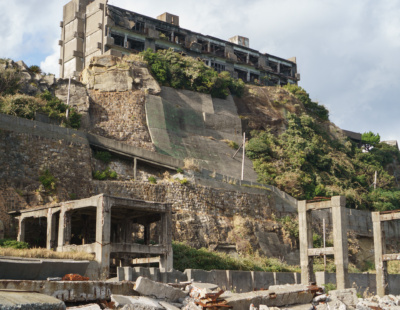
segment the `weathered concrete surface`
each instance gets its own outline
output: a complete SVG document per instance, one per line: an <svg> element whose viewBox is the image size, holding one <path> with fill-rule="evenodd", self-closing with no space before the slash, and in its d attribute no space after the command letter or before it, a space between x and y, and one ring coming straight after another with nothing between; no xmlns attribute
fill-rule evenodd
<svg viewBox="0 0 400 310"><path fill-rule="evenodd" d="M64 302L53 297L37 293L21 291L0 291L0 309L5 310L24 309L37 310L35 309L48 310L62 310L66 309Z"/></svg>
<svg viewBox="0 0 400 310"><path fill-rule="evenodd" d="M179 289L177 289L165 284L159 283L153 281L143 277L139 277L136 281L135 290L142 295L151 296L161 299L165 299L172 302L177 301L181 298L185 298L187 295L187 293Z"/></svg>
<svg viewBox="0 0 400 310"><path fill-rule="evenodd" d="M332 301L337 300L341 301L342 302L347 306L351 307L355 307L357 305L358 301L357 292L355 288L348 288L350 289L334 290L329 291L329 297Z"/></svg>
<svg viewBox="0 0 400 310"><path fill-rule="evenodd" d="M33 259L10 257L0 257L0 274L2 279L19 280L45 280L50 277L62 277L66 274L74 273L75 274L85 274L90 261L59 260L47 259Z"/></svg>
<svg viewBox="0 0 400 310"><path fill-rule="evenodd" d="M160 301L159 304L163 307L168 310L178 310L181 309L169 303L164 301Z"/></svg>
<svg viewBox="0 0 400 310"><path fill-rule="evenodd" d="M124 295L128 296L137 295L133 290L133 282L119 282L115 283L90 281L75 282L59 281L30 281L8 280L0 280L0 290L17 290L32 291L51 296L66 302L91 301L109 299L112 294Z"/></svg>
<svg viewBox="0 0 400 310"><path fill-rule="evenodd" d="M101 310L101 307L97 304L89 304L80 306L72 307L68 307L67 310Z"/></svg>
<svg viewBox="0 0 400 310"><path fill-rule="evenodd" d="M112 295L111 297L111 301L115 303L115 307L117 307L127 305L133 305L132 309L154 310L164 310L163 306L160 305L156 300L149 298L141 296L130 296L116 295Z"/></svg>
<svg viewBox="0 0 400 310"><path fill-rule="evenodd" d="M225 298L228 305L232 306L236 310L248 310L252 303L256 308L262 305L277 307L288 305L296 304L300 304L311 303L313 298L313 294L308 290L307 286L299 285L290 285L286 286L276 286L269 290L244 293L240 294L234 294Z"/></svg>

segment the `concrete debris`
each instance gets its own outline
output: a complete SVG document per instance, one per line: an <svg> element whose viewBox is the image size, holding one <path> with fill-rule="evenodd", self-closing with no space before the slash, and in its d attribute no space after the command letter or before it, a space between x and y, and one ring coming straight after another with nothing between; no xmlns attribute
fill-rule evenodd
<svg viewBox="0 0 400 310"><path fill-rule="evenodd" d="M386 295L382 297L377 296L373 296L368 298L362 299L360 298L357 303L356 308L358 310L400 310L400 295L396 296L392 295Z"/></svg>
<svg viewBox="0 0 400 310"><path fill-rule="evenodd" d="M47 281L62 281L62 278L60 277L49 277L48 276Z"/></svg>
<svg viewBox="0 0 400 310"><path fill-rule="evenodd" d="M158 283L143 277L139 277L136 281L134 290L142 295L149 296L153 296L160 299L164 299L167 301L173 301L171 302L177 301L181 298L185 298L187 296L187 292L185 292L179 289L174 288L166 284Z"/></svg>
<svg viewBox="0 0 400 310"><path fill-rule="evenodd" d="M200 306L196 305L194 301L192 300L183 307L182 310L200 310L203 308Z"/></svg>
<svg viewBox="0 0 400 310"><path fill-rule="evenodd" d="M181 310L179 309L183 307L183 304L181 307L177 307L174 305L170 303L164 301L160 301L159 304L167 310Z"/></svg>
<svg viewBox="0 0 400 310"><path fill-rule="evenodd" d="M351 307L356 307L356 306L358 302L357 292L355 288L351 288L349 289L337 290L333 290L329 291L329 299L332 301L338 300L345 304L346 306Z"/></svg>
<svg viewBox="0 0 400 310"><path fill-rule="evenodd" d="M48 310L62 310L66 309L64 302L57 299L53 297L37 293L22 291L12 291L2 290L0 293L0 309L5 310L24 309L37 310L35 309Z"/></svg>
<svg viewBox="0 0 400 310"><path fill-rule="evenodd" d="M67 310L101 310L101 307L97 304L89 304L80 306L72 307L67 307Z"/></svg>
<svg viewBox="0 0 400 310"><path fill-rule="evenodd" d="M115 307L130 305L129 309L153 310L164 310L163 306L160 305L159 302L153 299L147 297L139 296L131 296L115 295L111 295L111 301L114 302Z"/></svg>
<svg viewBox="0 0 400 310"><path fill-rule="evenodd" d="M326 301L328 297L327 294L322 294L317 296L313 299L314 304L315 303L325 302Z"/></svg>

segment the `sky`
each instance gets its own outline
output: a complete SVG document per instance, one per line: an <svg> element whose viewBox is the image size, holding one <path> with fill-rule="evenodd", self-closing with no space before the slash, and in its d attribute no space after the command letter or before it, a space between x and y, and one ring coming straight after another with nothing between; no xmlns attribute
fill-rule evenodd
<svg viewBox="0 0 400 310"><path fill-rule="evenodd" d="M186 0L148 0L144 1L128 0L108 0L110 4L155 18L165 12L180 16L180 27L226 40L236 35L244 36L250 38L250 47L257 50L284 58L296 57L298 68L301 78L299 85L309 93L312 99L326 106L330 112L330 120L343 129L362 133L370 131L380 134L382 140L400 140L400 0L268 0L204 0L200 1ZM44 72L58 74L58 67L60 30L59 24L62 19L62 8L69 0L0 0L0 58L10 58L15 61L22 60L28 65L39 65Z"/></svg>

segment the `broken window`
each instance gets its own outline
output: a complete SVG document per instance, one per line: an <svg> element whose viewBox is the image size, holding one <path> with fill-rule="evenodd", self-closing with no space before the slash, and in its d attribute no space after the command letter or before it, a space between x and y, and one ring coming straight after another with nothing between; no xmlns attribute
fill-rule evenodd
<svg viewBox="0 0 400 310"><path fill-rule="evenodd" d="M225 66L226 65L215 62L211 62L211 67L216 71L219 73L222 73L220 72L225 71Z"/></svg>
<svg viewBox="0 0 400 310"><path fill-rule="evenodd" d="M234 53L237 57L238 62L241 63L247 63L247 53L242 52L235 50L234 49Z"/></svg>
<svg viewBox="0 0 400 310"><path fill-rule="evenodd" d="M208 52L208 48L209 42L204 40L198 39L198 43L202 45L202 52L206 52L206 53Z"/></svg>
<svg viewBox="0 0 400 310"><path fill-rule="evenodd" d="M269 65L273 71L274 72L278 72L278 63L276 62L271 61L270 60Z"/></svg>
<svg viewBox="0 0 400 310"><path fill-rule="evenodd" d="M238 77L238 79L242 79L245 82L247 82L247 72L242 70L236 69L233 70L237 73Z"/></svg>
<svg viewBox="0 0 400 310"><path fill-rule="evenodd" d="M215 55L221 57L225 57L225 46L215 44L211 43L210 46L210 52Z"/></svg>
<svg viewBox="0 0 400 310"><path fill-rule="evenodd" d="M259 75L254 73L250 73L250 82L258 84L260 83L260 77Z"/></svg>
<svg viewBox="0 0 400 310"><path fill-rule="evenodd" d="M69 244L81 245L93 243L96 241L96 207L88 207L84 208L78 209L71 211L71 236Z"/></svg>
<svg viewBox="0 0 400 310"><path fill-rule="evenodd" d="M259 57L254 56L250 54L249 57L249 64L253 65L254 66L258 66Z"/></svg>
<svg viewBox="0 0 400 310"><path fill-rule="evenodd" d="M143 22L135 22L135 26L132 27L132 30L137 32L140 33L144 33L145 25Z"/></svg>
<svg viewBox="0 0 400 310"><path fill-rule="evenodd" d="M124 36L119 35L112 32L111 31L111 36L114 40L114 45L120 46L124 47Z"/></svg>
<svg viewBox="0 0 400 310"><path fill-rule="evenodd" d="M145 45L145 43L141 41L129 38L127 40L128 44L128 48L129 48L137 52L139 52L144 51Z"/></svg>
<svg viewBox="0 0 400 310"><path fill-rule="evenodd" d="M283 64L281 64L280 67L280 73L286 76L292 76L292 68L289 66L287 66Z"/></svg>

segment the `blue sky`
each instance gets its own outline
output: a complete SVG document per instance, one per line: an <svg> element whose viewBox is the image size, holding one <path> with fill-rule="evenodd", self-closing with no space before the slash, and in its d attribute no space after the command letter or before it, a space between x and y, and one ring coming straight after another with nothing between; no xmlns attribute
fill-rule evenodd
<svg viewBox="0 0 400 310"><path fill-rule="evenodd" d="M125 0L108 0L111 4L153 17L165 12L179 15L181 27L225 39L238 35L249 37L252 48L285 58L296 56L301 80L298 84L308 91L313 99L326 106L330 111L330 119L341 128L358 132L372 131L380 133L382 140L400 139L400 0L354 0L350 1L342 0L246 0L205 0L201 1L185 0L149 0L145 1ZM62 7L69 0L0 0L0 56L23 61L29 65L35 64L40 65L45 72L58 73L59 48L57 44L60 34L59 23L62 19Z"/></svg>

